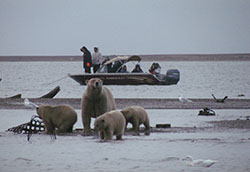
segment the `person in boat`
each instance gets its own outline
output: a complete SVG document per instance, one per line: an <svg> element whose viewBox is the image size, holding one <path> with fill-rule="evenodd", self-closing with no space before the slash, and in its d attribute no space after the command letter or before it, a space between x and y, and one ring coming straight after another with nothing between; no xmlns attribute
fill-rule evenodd
<svg viewBox="0 0 250 172"><path fill-rule="evenodd" d="M151 74L155 75L159 75L160 74L161 66L160 67L159 63L153 63L150 68L149 71Z"/></svg>
<svg viewBox="0 0 250 172"><path fill-rule="evenodd" d="M120 71L120 73L129 73L127 70L127 66L125 65L123 65Z"/></svg>
<svg viewBox="0 0 250 172"><path fill-rule="evenodd" d="M143 73L143 71L140 66L139 64L136 64L135 68L132 70L132 73Z"/></svg>
<svg viewBox="0 0 250 172"><path fill-rule="evenodd" d="M85 73L91 73L92 59L92 57L90 51L84 46L79 50L83 52L83 68L85 69Z"/></svg>
<svg viewBox="0 0 250 172"><path fill-rule="evenodd" d="M163 79L167 76L160 73L161 71L161 65L160 67L159 63L153 63L150 68L149 71L152 75L154 75L159 79L163 80Z"/></svg>
<svg viewBox="0 0 250 172"><path fill-rule="evenodd" d="M100 64L101 64L103 58L102 57L101 53L99 51L98 47L94 47L94 51L92 55L92 60L93 68L93 72L96 73L96 71L100 68Z"/></svg>

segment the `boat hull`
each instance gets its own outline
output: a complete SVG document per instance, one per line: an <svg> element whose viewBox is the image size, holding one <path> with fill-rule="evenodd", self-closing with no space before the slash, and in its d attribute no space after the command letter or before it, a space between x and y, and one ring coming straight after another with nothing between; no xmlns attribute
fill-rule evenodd
<svg viewBox="0 0 250 172"><path fill-rule="evenodd" d="M104 73L106 74L100 73L97 73L93 74L87 74L73 75L69 75L69 76L81 85L86 85L86 81L92 78L99 78L103 80L103 84L106 85L168 85L177 84L179 80L180 79L170 78L172 77L167 77L163 80L159 80L158 78L151 74L145 73Z"/></svg>

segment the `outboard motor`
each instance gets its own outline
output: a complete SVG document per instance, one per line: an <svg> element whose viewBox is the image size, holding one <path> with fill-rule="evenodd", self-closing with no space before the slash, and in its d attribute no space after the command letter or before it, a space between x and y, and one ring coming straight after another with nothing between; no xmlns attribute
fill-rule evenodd
<svg viewBox="0 0 250 172"><path fill-rule="evenodd" d="M179 70L175 69L169 69L166 74L166 82L169 84L177 84L180 79L180 74Z"/></svg>

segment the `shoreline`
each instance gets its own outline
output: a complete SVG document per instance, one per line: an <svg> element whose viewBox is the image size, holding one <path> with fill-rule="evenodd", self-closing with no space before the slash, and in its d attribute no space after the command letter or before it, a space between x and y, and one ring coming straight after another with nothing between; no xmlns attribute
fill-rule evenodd
<svg viewBox="0 0 250 172"><path fill-rule="evenodd" d="M157 54L143 55L139 55L142 59L142 61L250 61L250 53L240 53L236 54ZM26 62L53 61L57 62L64 61L82 61L82 55L69 55L67 56L0 56L0 62ZM109 56L107 57L113 58L120 55L104 55L104 57Z"/></svg>
<svg viewBox="0 0 250 172"><path fill-rule="evenodd" d="M205 108L216 109L250 109L250 99L228 99L223 103L218 103L213 99L189 99L193 101L191 102L185 103L181 102L177 99L139 99L133 98L135 99L121 98L116 98L115 100L117 107L117 109L122 109L126 107L136 105L144 107L146 109L201 109ZM38 105L44 104L51 105L67 104L72 106L73 108L77 109L81 109L81 99L79 98L52 98L54 99L46 98L29 98L30 101ZM29 109L24 106L24 99L22 98L0 98L0 109Z"/></svg>

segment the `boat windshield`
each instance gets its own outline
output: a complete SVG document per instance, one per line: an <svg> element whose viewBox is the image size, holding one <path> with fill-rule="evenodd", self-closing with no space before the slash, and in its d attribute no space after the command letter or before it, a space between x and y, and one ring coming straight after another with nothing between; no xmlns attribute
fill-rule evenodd
<svg viewBox="0 0 250 172"><path fill-rule="evenodd" d="M100 66L100 67L97 71L97 73L108 73L107 66L105 65L104 65Z"/></svg>
<svg viewBox="0 0 250 172"><path fill-rule="evenodd" d="M130 61L136 61L140 62L141 58L138 56L129 56L131 57L125 56L120 56L116 57L108 61L101 65L97 72L98 73L117 73L121 71L124 65L125 64Z"/></svg>

